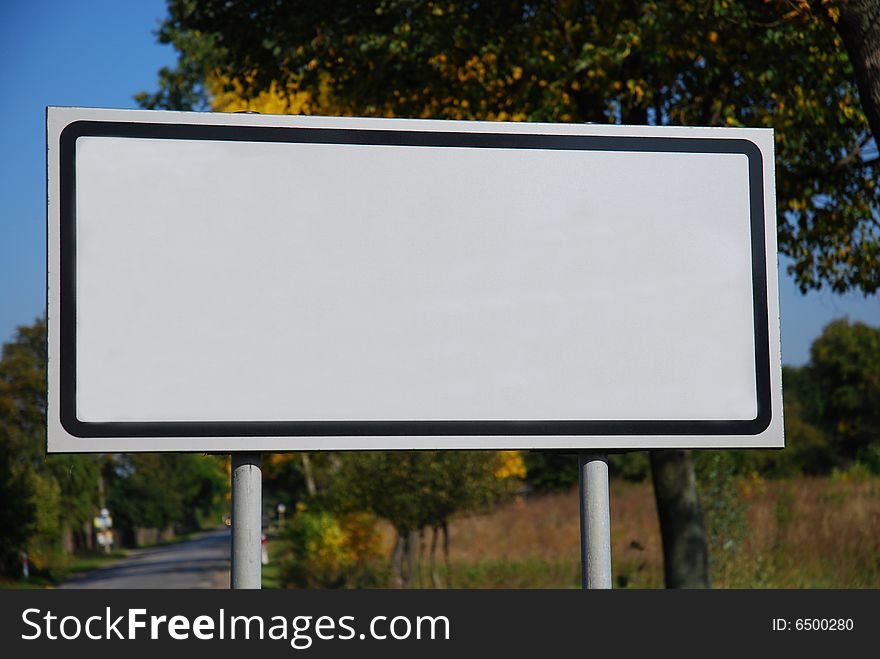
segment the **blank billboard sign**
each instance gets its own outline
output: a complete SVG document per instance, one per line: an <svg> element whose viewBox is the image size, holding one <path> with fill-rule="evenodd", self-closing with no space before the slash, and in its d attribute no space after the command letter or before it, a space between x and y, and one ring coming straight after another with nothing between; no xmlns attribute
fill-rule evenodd
<svg viewBox="0 0 880 659"><path fill-rule="evenodd" d="M48 112L49 451L194 451L437 448L610 448L782 446L782 436L772 131L756 129L706 129L294 117L50 108Z"/></svg>

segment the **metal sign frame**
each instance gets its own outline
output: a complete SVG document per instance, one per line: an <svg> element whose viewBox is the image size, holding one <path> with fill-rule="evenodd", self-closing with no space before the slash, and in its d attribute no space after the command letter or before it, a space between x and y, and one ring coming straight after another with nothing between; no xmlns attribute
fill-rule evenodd
<svg viewBox="0 0 880 659"><path fill-rule="evenodd" d="M390 120L361 120L59 109L48 109L49 180L49 251L48 258L50 350L49 452L140 451L259 451L331 449L538 448L776 447L783 445L775 243L772 131L762 130L688 129L603 126L569 126ZM77 141L83 137L336 145L363 145L653 153L740 154L748 158L748 196L755 361L756 416L752 419L631 420L607 419L344 421L245 421L89 422L76 418L77 365L77 285L76 281L77 201Z"/></svg>

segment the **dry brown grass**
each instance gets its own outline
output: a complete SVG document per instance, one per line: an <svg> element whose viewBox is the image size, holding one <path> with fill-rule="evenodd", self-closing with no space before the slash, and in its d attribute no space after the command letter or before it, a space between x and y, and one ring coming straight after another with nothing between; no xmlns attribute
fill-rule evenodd
<svg viewBox="0 0 880 659"><path fill-rule="evenodd" d="M572 565L571 587L579 585L579 564L580 558L578 493L575 489L567 492L518 499L487 515L473 516L455 520L450 529L452 561L457 564L487 560L532 563L536 561ZM611 494L612 536L612 554L615 558L615 574L619 581L623 575L623 584L637 579L643 586L660 585L662 581L662 551L658 524L650 484L612 483Z"/></svg>
<svg viewBox="0 0 880 659"><path fill-rule="evenodd" d="M880 478L799 478L780 481L749 480L740 484L740 504L745 506L747 522L740 543L726 555L715 554L713 565L713 582L716 587L837 587L841 588L880 587ZM488 513L458 518L449 526L454 585L466 587L577 587L579 583L579 510L576 489L565 493L519 498ZM615 585L642 588L662 587L662 548L651 484L613 482L611 495L612 543Z"/></svg>
<svg viewBox="0 0 880 659"><path fill-rule="evenodd" d="M741 547L729 566L717 577L719 584L734 587L797 587L880 588L880 478L802 478L771 482L744 483L741 489L748 513L747 532Z"/></svg>

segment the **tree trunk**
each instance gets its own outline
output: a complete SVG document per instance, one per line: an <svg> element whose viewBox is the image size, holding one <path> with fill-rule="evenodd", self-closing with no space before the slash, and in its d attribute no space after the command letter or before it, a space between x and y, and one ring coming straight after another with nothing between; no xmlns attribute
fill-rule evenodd
<svg viewBox="0 0 880 659"><path fill-rule="evenodd" d="M447 588L452 588L452 583L449 550L449 540L448 525L446 521L444 520L441 527L443 532L443 548L446 571L446 584Z"/></svg>
<svg viewBox="0 0 880 659"><path fill-rule="evenodd" d="M304 452L300 454L302 463L307 492L310 497L315 497L317 490L312 470L308 453Z"/></svg>
<svg viewBox="0 0 880 659"><path fill-rule="evenodd" d="M421 576L417 573L418 567L418 531L412 530L408 532L405 543L406 553L406 569L405 587L409 588L413 588L417 587L417 583L416 579Z"/></svg>
<svg viewBox="0 0 880 659"><path fill-rule="evenodd" d="M441 589L441 584L439 574L437 570L436 557L438 528L435 524L432 528L432 537L430 553L430 565L432 584L435 589Z"/></svg>
<svg viewBox="0 0 880 659"><path fill-rule="evenodd" d="M650 452L651 468L656 502L660 524L663 548L665 583L667 588L710 588L707 538L697 491L693 462L690 453L682 450L657 450Z"/></svg>
<svg viewBox="0 0 880 659"><path fill-rule="evenodd" d="M425 552L426 548L425 531L424 526L418 531L419 538L418 569L418 574L417 587L420 589L424 588L422 577L423 577L423 569Z"/></svg>
<svg viewBox="0 0 880 659"><path fill-rule="evenodd" d="M836 28L842 39L855 73L861 104L867 118L871 132L877 141L880 142L880 0L850 0L837 3L840 13Z"/></svg>
<svg viewBox="0 0 880 659"><path fill-rule="evenodd" d="M391 560L391 584L393 588L404 588L403 566L404 546L404 533L397 529L396 538Z"/></svg>

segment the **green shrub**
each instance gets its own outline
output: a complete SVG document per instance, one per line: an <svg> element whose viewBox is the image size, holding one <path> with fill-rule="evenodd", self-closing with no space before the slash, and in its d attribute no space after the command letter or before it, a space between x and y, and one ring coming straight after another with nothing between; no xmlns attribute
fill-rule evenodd
<svg viewBox="0 0 880 659"><path fill-rule="evenodd" d="M381 586L387 581L387 567L380 550L380 541L375 517L367 513L355 512L338 517L324 510L311 511L300 505L290 523L286 534L287 552L282 568L282 580L287 587L304 588L357 588Z"/></svg>

